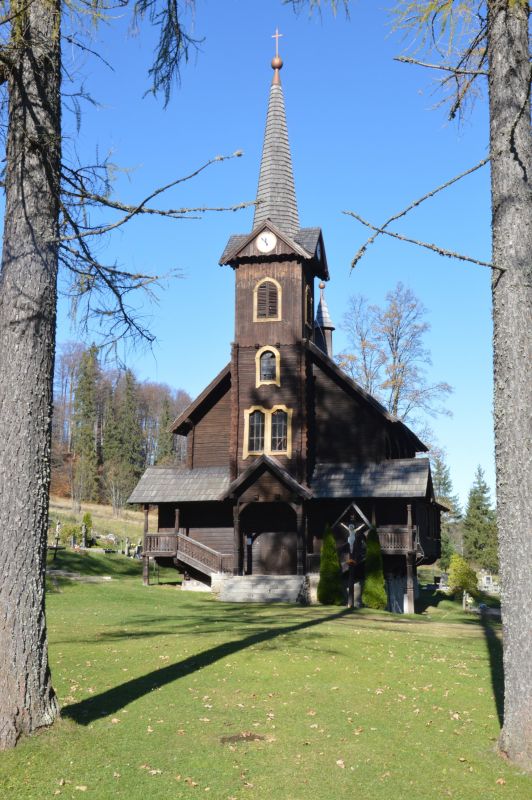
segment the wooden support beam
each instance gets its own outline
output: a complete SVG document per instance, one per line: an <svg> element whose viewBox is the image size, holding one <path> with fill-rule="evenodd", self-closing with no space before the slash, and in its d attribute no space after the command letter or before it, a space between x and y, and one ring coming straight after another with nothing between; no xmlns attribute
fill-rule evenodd
<svg viewBox="0 0 532 800"><path fill-rule="evenodd" d="M233 573L235 576L242 575L243 567L242 539L240 531L240 508L237 502L233 509L234 534L233 549Z"/></svg>
<svg viewBox="0 0 532 800"><path fill-rule="evenodd" d="M304 534L305 516L303 504L298 504L295 509L296 513L297 535L297 563L296 570L298 575L304 575L306 572L306 564L304 540Z"/></svg>
<svg viewBox="0 0 532 800"><path fill-rule="evenodd" d="M149 558L148 556L144 554L143 557L143 585L148 586L149 586Z"/></svg>
<svg viewBox="0 0 532 800"><path fill-rule="evenodd" d="M176 506L175 510L174 525L174 529L176 533L179 532L180 528L180 510L178 506Z"/></svg>
<svg viewBox="0 0 532 800"><path fill-rule="evenodd" d="M144 504L144 515L143 538L143 584L148 587L149 583L149 558L146 554L146 537L148 533L149 527L149 504Z"/></svg>
<svg viewBox="0 0 532 800"><path fill-rule="evenodd" d="M411 553L406 554L406 568L407 570L406 593L404 613L415 613L414 590L414 578L415 566L414 561L415 555Z"/></svg>

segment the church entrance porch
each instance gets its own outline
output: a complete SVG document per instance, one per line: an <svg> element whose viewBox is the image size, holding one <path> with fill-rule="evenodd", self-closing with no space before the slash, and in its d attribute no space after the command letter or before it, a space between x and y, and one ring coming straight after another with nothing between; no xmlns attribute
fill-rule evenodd
<svg viewBox="0 0 532 800"><path fill-rule="evenodd" d="M281 502L252 502L235 506L235 549L238 549L238 569L234 574L245 575L303 575L305 571L304 566L304 517L302 504Z"/></svg>

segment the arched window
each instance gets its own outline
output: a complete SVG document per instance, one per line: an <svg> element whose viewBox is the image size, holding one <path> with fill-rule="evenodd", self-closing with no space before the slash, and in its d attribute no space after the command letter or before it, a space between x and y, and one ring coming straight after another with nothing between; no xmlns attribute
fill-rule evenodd
<svg viewBox="0 0 532 800"><path fill-rule="evenodd" d="M257 351L255 356L256 372L256 382L255 384L257 388L264 384L274 384L280 387L280 353L278 349L270 345L265 345Z"/></svg>
<svg viewBox="0 0 532 800"><path fill-rule="evenodd" d="M276 379L277 366L275 353L270 350L265 350L260 357L260 382L275 381Z"/></svg>
<svg viewBox="0 0 532 800"><path fill-rule="evenodd" d="M254 410L249 416L248 452L253 453L258 453L264 451L264 441L265 419L264 413L258 410Z"/></svg>
<svg viewBox="0 0 532 800"><path fill-rule="evenodd" d="M282 410L275 410L271 416L271 452L286 452L288 448L287 436L288 432L288 414Z"/></svg>
<svg viewBox="0 0 532 800"><path fill-rule="evenodd" d="M263 280L256 285L254 292L254 321L277 321L281 319L281 286L273 279L269 278Z"/></svg>

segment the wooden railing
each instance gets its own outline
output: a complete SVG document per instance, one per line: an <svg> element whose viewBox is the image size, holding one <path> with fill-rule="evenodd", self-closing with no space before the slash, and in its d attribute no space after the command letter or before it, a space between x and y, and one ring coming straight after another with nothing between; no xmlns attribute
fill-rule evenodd
<svg viewBox="0 0 532 800"><path fill-rule="evenodd" d="M398 554L410 552L414 551L414 531L410 528L406 526L381 526L378 530L380 544L383 552L389 554Z"/></svg>
<svg viewBox="0 0 532 800"><path fill-rule="evenodd" d="M177 540L177 558L182 559L185 563L189 563L199 569L204 568L210 573L231 573L233 568L233 555L221 553L189 537L179 533L176 534Z"/></svg>
<svg viewBox="0 0 532 800"><path fill-rule="evenodd" d="M144 554L150 556L163 556L168 557L175 556L177 552L177 542L176 533L170 534L146 534L144 537Z"/></svg>
<svg viewBox="0 0 532 800"><path fill-rule="evenodd" d="M382 526L378 528L379 540L381 546L381 550L387 555L402 554L414 551L414 531L406 526ZM320 564L320 553L307 554L307 573L314 573L319 572ZM345 542L337 547L340 563L343 569L347 559L348 551L348 543Z"/></svg>
<svg viewBox="0 0 532 800"><path fill-rule="evenodd" d="M146 534L144 538L144 555L154 557L172 557L177 558L194 567L209 574L218 572L227 573L232 573L233 567L233 555L221 553L185 535L176 532L170 533Z"/></svg>

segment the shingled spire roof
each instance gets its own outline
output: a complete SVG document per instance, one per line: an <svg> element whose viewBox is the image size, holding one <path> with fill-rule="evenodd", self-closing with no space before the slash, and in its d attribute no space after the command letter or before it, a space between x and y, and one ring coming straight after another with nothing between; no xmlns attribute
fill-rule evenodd
<svg viewBox="0 0 532 800"><path fill-rule="evenodd" d="M270 93L257 195L258 204L255 208L254 229L269 219L281 230L293 238L299 230L299 219L295 191L288 134L286 123L283 93L279 73L283 63L281 58L277 54L272 61L274 72Z"/></svg>
<svg viewBox="0 0 532 800"><path fill-rule="evenodd" d="M320 282L320 299L316 313L315 326L322 329L335 330L335 327L332 321L327 304L324 294L325 285Z"/></svg>

